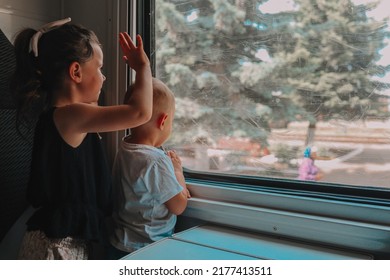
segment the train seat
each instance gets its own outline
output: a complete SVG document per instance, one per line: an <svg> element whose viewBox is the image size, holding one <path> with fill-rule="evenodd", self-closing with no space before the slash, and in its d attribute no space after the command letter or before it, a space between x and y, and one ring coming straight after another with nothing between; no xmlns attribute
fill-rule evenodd
<svg viewBox="0 0 390 280"><path fill-rule="evenodd" d="M14 255L10 248L12 245L19 246L20 238L24 232L23 230L24 222L19 219L28 207L25 196L26 187L29 175L33 137L33 129L24 130L22 127L21 131L25 137L22 137L16 128L16 106L9 89L10 81L11 76L15 68L15 60L14 47L0 28L0 134L0 238L1 242L0 247L0 259L10 259ZM15 223L18 221L23 224Z"/></svg>

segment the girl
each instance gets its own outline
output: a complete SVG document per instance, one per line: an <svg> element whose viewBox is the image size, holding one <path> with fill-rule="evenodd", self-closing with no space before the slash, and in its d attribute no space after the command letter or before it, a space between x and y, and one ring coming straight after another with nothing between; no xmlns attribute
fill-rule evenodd
<svg viewBox="0 0 390 280"><path fill-rule="evenodd" d="M101 71L103 64L103 53L97 37L93 32L77 25L69 24L70 18L47 24L37 31L29 28L20 32L15 39L15 47L17 64L12 84L13 91L18 97L18 119L23 121L39 104L40 114L35 130L30 179L27 191L27 199L36 210L27 223L27 230L20 249L20 259L87 259L90 253L89 249L92 241L105 242L104 219L111 214L111 173L106 161L98 133L125 129L137 126L146 122L151 118L152 106L152 78L149 60L144 51L141 37L137 35L137 48L127 33L119 33L119 39L125 61L137 73L131 97L125 105L100 107L97 103L101 88L105 78Z"/></svg>
<svg viewBox="0 0 390 280"><path fill-rule="evenodd" d="M304 152L304 157L300 165L299 170L299 175L298 179L304 180L317 181L322 179L323 175L322 171L316 166L314 162L317 157L317 148L315 147L307 147Z"/></svg>

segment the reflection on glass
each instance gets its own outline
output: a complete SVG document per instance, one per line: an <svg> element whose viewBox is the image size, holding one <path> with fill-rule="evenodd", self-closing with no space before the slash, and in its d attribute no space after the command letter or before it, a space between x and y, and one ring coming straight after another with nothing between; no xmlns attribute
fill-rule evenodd
<svg viewBox="0 0 390 280"><path fill-rule="evenodd" d="M177 106L174 132L169 142L181 155L184 164L188 169L258 176L299 179L299 167L302 162L305 149L315 145L317 149L316 164L324 176L319 181L345 184L384 187L390 187L390 120L389 89L390 77L388 73L390 61L389 34L389 20L390 10L386 7L386 1L352 0L280 0L254 1L232 0L228 1L208 0L156 0L156 46L157 76L168 84L176 94Z"/></svg>

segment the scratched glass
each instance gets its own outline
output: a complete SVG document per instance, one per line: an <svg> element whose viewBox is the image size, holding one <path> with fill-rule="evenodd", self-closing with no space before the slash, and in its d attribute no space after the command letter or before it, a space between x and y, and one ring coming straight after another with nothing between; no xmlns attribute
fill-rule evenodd
<svg viewBox="0 0 390 280"><path fill-rule="evenodd" d="M390 10L386 0L377 2L362 0L270 0L266 1L156 0L156 75L172 89L176 97L176 109L173 133L167 145L179 153L186 168L201 171L302 180L312 180L338 184L375 187L390 187L390 145L389 96L390 70L389 22Z"/></svg>

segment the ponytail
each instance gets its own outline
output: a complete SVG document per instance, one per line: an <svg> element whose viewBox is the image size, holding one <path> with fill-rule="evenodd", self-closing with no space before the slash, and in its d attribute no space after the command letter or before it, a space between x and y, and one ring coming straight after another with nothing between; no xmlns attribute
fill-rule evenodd
<svg viewBox="0 0 390 280"><path fill-rule="evenodd" d="M78 25L66 23L53 29L45 30L40 29L39 31L29 28L22 30L16 37L15 42L16 68L11 83L11 89L16 98L17 108L17 126L24 124L30 125L43 110L52 105L52 95L63 87L69 66L74 62L82 63L90 59L93 54L93 50L92 43L100 44L94 32ZM30 44L31 38L38 33L40 33L40 38L36 39L33 51L31 51ZM68 22L70 18L63 21Z"/></svg>
<svg viewBox="0 0 390 280"><path fill-rule="evenodd" d="M15 71L11 79L11 92L13 92L16 102L17 109L16 120L17 127L19 131L21 125L30 126L35 120L38 115L43 109L46 103L46 94L41 87L41 82L40 73L37 66L37 61L33 54L29 51L31 38L36 32L36 30L28 28L21 31L16 37L14 45L15 46L16 66Z"/></svg>

